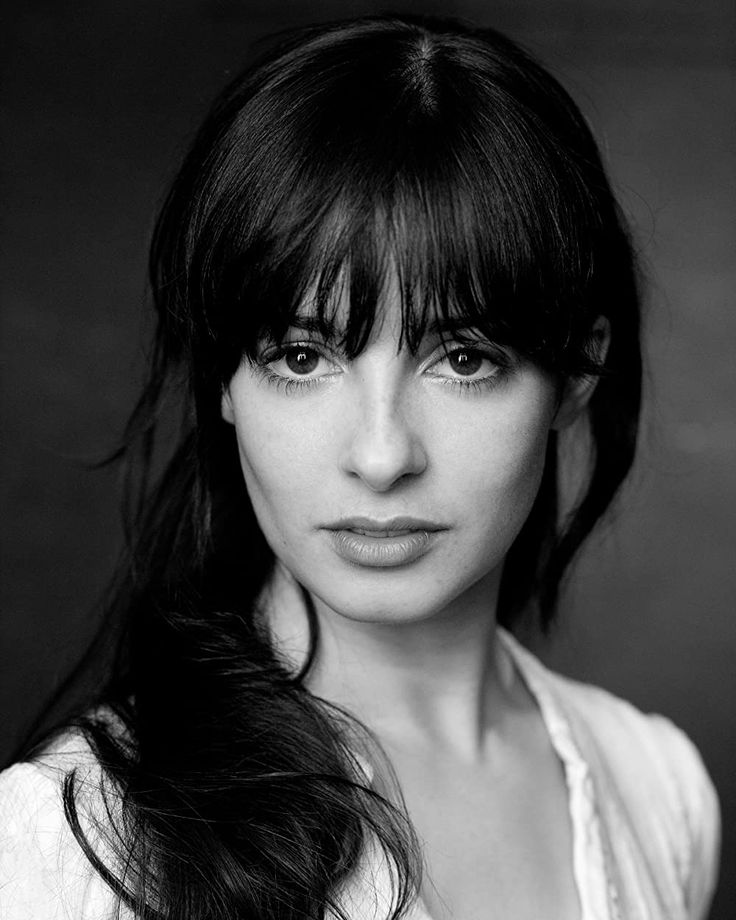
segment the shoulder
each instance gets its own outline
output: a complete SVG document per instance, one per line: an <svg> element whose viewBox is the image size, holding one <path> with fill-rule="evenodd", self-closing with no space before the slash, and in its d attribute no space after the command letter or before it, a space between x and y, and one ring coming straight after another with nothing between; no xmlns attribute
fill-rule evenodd
<svg viewBox="0 0 736 920"><path fill-rule="evenodd" d="M549 683L566 710L581 719L599 744L614 755L627 741L631 745L624 760L638 767L641 759L666 772L679 788L686 789L708 778L701 756L688 736L669 719L656 713L645 713L630 702L600 687L578 681L545 669Z"/></svg>
<svg viewBox="0 0 736 920"><path fill-rule="evenodd" d="M718 805L715 790L699 751L687 735L667 717L654 713L645 713L629 702L599 687L579 682L548 671L553 686L567 713L571 713L600 750L622 784L629 786L655 783L667 804L685 819L689 828L694 831L701 825L718 818Z"/></svg>
<svg viewBox="0 0 736 920"><path fill-rule="evenodd" d="M81 792L80 819L84 832L94 834L94 819L101 794L102 772L81 731L69 731L60 735L32 761L17 763L0 773L0 916L5 920L58 920L65 918L76 920L103 920L114 912L114 896L87 859L67 820L64 803L64 780L73 770Z"/></svg>
<svg viewBox="0 0 736 920"><path fill-rule="evenodd" d="M684 890L689 918L704 917L716 882L720 844L720 812L716 791L699 752L688 736L669 719L661 715L643 712L629 702L599 687L573 680L551 671L538 662L534 674L549 692L573 729L601 789L616 799L619 809L640 841L652 851L665 852L672 860Z"/></svg>

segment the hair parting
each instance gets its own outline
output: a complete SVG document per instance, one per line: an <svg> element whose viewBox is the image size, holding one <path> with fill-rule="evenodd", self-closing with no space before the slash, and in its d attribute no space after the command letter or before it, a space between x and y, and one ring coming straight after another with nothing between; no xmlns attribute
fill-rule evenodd
<svg viewBox="0 0 736 920"><path fill-rule="evenodd" d="M117 458L124 469L126 553L108 595L99 633L52 712L84 733L104 774L103 807L88 804L84 777L70 773L63 787L68 824L94 867L134 916L152 920L350 920L341 893L362 872L367 851L381 853L393 890L386 917L400 920L418 891L421 866L415 837L403 809L371 788L358 752L375 749L365 729L309 692L307 679L318 649L317 619L309 594L302 591L312 644L297 674L282 661L259 614L260 599L275 564L245 489L232 427L221 418L221 396L242 360L255 358L265 342L280 344L292 326L309 322L353 357L365 348L392 283L401 302L401 346L416 350L431 323L476 334L549 372L562 385L581 376L599 377L587 410L591 448L582 496L572 509L560 503L560 435L550 434L540 493L504 564L497 616L510 629L530 612L544 629L552 623L560 585L575 555L620 488L634 458L640 397L639 301L634 253L590 131L568 94L539 64L501 34L442 19L386 16L310 27L283 36L224 91L196 137L161 209L151 246L150 277L157 328L147 385L131 417ZM590 345L599 316L610 327L610 348L603 358ZM163 422L171 405L180 407L173 442Z"/></svg>

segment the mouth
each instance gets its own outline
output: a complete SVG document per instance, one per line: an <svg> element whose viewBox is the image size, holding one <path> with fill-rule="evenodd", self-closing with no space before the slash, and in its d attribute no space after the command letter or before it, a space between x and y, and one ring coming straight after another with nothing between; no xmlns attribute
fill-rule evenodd
<svg viewBox="0 0 736 920"><path fill-rule="evenodd" d="M381 520L364 517L353 517L341 519L333 523L325 525L324 529L334 531L350 531L362 534L381 537L401 535L418 531L435 532L448 529L446 526L433 521L406 516L398 516L393 518Z"/></svg>
<svg viewBox="0 0 736 920"><path fill-rule="evenodd" d="M355 566L374 568L387 568L407 565L416 561L430 551L441 534L447 527L436 522L409 517L398 517L387 520L379 520L362 517L354 517L337 521L323 528L329 533L334 549L341 558Z"/></svg>

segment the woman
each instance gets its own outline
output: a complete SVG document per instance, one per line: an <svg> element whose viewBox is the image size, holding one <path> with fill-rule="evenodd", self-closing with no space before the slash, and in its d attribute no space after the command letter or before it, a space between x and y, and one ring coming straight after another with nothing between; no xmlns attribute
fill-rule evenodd
<svg viewBox="0 0 736 920"><path fill-rule="evenodd" d="M570 98L544 70L500 34L451 22L381 17L302 30L282 41L227 89L200 131L163 207L152 246L151 273L158 328L149 382L130 422L123 452L129 474L130 550L110 595L106 622L55 716L58 726L0 778L3 840L0 903L9 918L140 916L168 918L561 918L702 918L708 909L715 873L719 818L714 793L696 750L670 722L549 672L507 632L525 621L550 626L560 582L572 558L617 492L633 460L640 396L639 306L633 252L590 133ZM172 455L151 486L162 409L170 398L182 402L181 432ZM580 439L589 447L589 469L570 468Z"/></svg>

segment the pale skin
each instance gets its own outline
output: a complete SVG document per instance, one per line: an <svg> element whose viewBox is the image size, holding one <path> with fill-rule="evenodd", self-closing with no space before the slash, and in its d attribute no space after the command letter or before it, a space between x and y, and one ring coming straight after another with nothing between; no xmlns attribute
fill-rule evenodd
<svg viewBox="0 0 736 920"><path fill-rule="evenodd" d="M297 664L305 650L305 618L296 582L311 592L321 627L320 651L308 683L312 692L349 710L374 732L390 761L423 850L425 870L421 897L432 920L540 920L567 920L581 916L572 867L572 835L564 775L535 702L496 639L495 607L504 556L527 516L539 484L549 430L567 426L580 414L592 390L592 381L583 378L561 388L532 364L514 359L503 369L483 343L429 335L416 356L397 349L401 322L396 295L389 290L382 314L364 351L350 362L312 333L291 329L286 353L264 354L261 368L244 361L223 396L222 416L235 425L244 476L259 523L279 562L269 593L269 622L276 642ZM445 527L430 551L412 563L384 569L352 564L337 556L325 526L350 514L385 520L400 514L432 519ZM376 762L376 786L390 795L397 795L387 774ZM606 328L599 324L596 333L601 349L606 347ZM297 379L286 390L278 378Z"/></svg>

